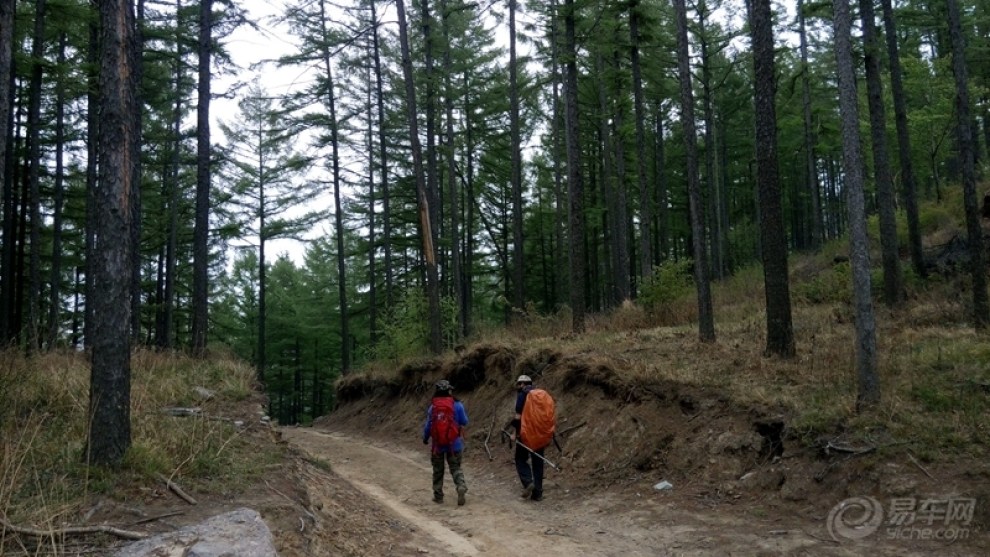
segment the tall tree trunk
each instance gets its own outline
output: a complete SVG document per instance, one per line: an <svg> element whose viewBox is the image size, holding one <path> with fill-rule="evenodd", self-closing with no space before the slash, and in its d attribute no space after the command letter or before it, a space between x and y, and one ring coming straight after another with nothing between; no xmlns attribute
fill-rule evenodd
<svg viewBox="0 0 990 557"><path fill-rule="evenodd" d="M657 185L656 199L657 213L656 231L657 235L655 263L660 264L670 256L669 238L668 193L666 177L663 114L661 102L657 101L656 107L655 142L655 178Z"/></svg>
<svg viewBox="0 0 990 557"><path fill-rule="evenodd" d="M368 189L368 239L369 247L368 251L369 277L368 290L369 318L369 333L371 345L377 344L378 338L378 318L379 314L378 295L377 261L378 257L377 246L377 230L376 207L377 202L375 184L374 128L373 93L373 78L372 67L368 65L365 78L366 94L365 102L366 124L366 147L368 155L368 167L367 171Z"/></svg>
<svg viewBox="0 0 990 557"><path fill-rule="evenodd" d="M616 243L619 226L617 216L617 195L614 190L615 172L612 164L615 154L612 148L612 137L609 123L613 116L610 106L606 85L608 69L601 54L595 54L595 72L600 78L596 80L599 106L597 117L599 145L599 157L595 157L600 166L599 181L595 180L594 174L589 174L591 187L598 183L599 206L604 207L604 211L601 215L601 225L604 235L592 234L595 241L601 238L605 257L603 257L605 285L594 279L592 283L596 292L600 289L604 291L605 307L615 307L621 299L619 271L619 249ZM601 308L596 300L592 306L596 312ZM596 254L597 248L592 248ZM592 200L597 196L591 195Z"/></svg>
<svg viewBox="0 0 990 557"><path fill-rule="evenodd" d="M920 228L916 178L913 170L912 153L907 117L906 97L903 85L903 73L899 58L896 21L891 0L881 0L886 38L891 87L894 106L904 203L908 227L908 240L913 268L918 276L925 277L927 273L924 263Z"/></svg>
<svg viewBox="0 0 990 557"><path fill-rule="evenodd" d="M525 301L524 268L522 172L519 93L517 58L516 51L516 14L517 4L516 0L508 0L509 18L509 55L510 134L512 207L513 251L512 294L513 306L519 309L524 309Z"/></svg>
<svg viewBox="0 0 990 557"><path fill-rule="evenodd" d="M712 272L711 278L720 279L725 275L723 232L721 220L719 183L715 165L716 149L714 105L713 99L710 55L705 21L712 15L705 2L701 1L697 5L699 31L698 36L701 59L701 79L704 128L703 138L705 149L705 183L708 193L707 199L708 203L707 211L710 218L709 233L711 260L710 268Z"/></svg>
<svg viewBox="0 0 990 557"><path fill-rule="evenodd" d="M175 288L178 277L176 273L178 241L180 190L179 180L182 143L181 126L183 100L181 96L181 84L183 73L182 59L184 54L183 43L179 36L180 30L176 28L176 50L174 82L175 101L172 117L172 148L169 178L170 183L166 187L168 194L168 213L167 244L165 252L164 299L162 334L158 340L159 347L172 348L174 338ZM176 0L176 13L182 11L182 0Z"/></svg>
<svg viewBox="0 0 990 557"><path fill-rule="evenodd" d="M565 124L567 163L569 243L570 299L573 332L580 333L585 329L585 252L584 246L585 234L584 194L582 181L577 81L576 18L575 0L564 0L565 33L563 55L565 63Z"/></svg>
<svg viewBox="0 0 990 557"><path fill-rule="evenodd" d="M440 231L442 227L441 206L441 199L439 193L438 166L436 143L436 73L434 67L434 43L433 18L430 8L430 0L420 0L422 29L424 40L424 58L425 92L424 105L426 129L426 182L429 199L431 241L435 258L440 247L438 240L441 236ZM440 285L438 276L438 298Z"/></svg>
<svg viewBox="0 0 990 557"><path fill-rule="evenodd" d="M383 78L381 62L379 28L380 24L377 17L375 0L369 0L373 25L372 42L373 48L379 142L379 156L382 202L383 236L385 280L385 297L386 307L391 308L394 303L393 274L391 228L390 193L388 177L386 127L385 128L386 116L384 105Z"/></svg>
<svg viewBox="0 0 990 557"><path fill-rule="evenodd" d="M465 117L465 142L464 155L466 167L465 200L466 209L464 230L463 283L462 288L464 296L464 301L461 307L463 326L465 336L471 333L472 308L473 300L473 267L475 239L474 231L476 226L475 220L474 203L475 198L474 187L474 145L473 126L471 117ZM466 70L464 76L464 115L472 115L472 108L470 94L470 70Z"/></svg>
<svg viewBox="0 0 990 557"><path fill-rule="evenodd" d="M698 176L696 133L694 117L694 101L691 81L685 0L673 0L676 14L678 71L680 86L681 115L685 147L686 170L687 178L695 279L697 291L699 322L699 337L702 342L714 342L716 338L715 334L708 266L704 237L704 212Z"/></svg>
<svg viewBox="0 0 990 557"><path fill-rule="evenodd" d="M644 105L642 75L640 61L639 42L640 0L631 0L629 7L630 31L630 54L633 83L634 113L636 140L637 177L640 205L639 236L639 272L641 285L652 273L651 225L653 217L653 202L650 189L647 182L646 145L644 123L647 119Z"/></svg>
<svg viewBox="0 0 990 557"><path fill-rule="evenodd" d="M611 131L614 138L615 156L615 172L616 180L614 186L615 207L612 246L615 252L613 275L616 282L616 301L618 305L631 298L629 238L629 227L627 203L625 142L622 133L625 123L625 117L622 86L622 80L619 75L620 65L620 51L615 49L613 65L616 73L615 84L618 100L615 105L615 110Z"/></svg>
<svg viewBox="0 0 990 557"><path fill-rule="evenodd" d="M905 297L900 264L896 225L895 200L888 153L886 117L881 80L880 59L880 48L875 23L874 0L860 0L860 12L862 21L868 104L870 114L872 147L879 208L880 236L884 277L884 301L889 308L896 305Z"/></svg>
<svg viewBox="0 0 990 557"><path fill-rule="evenodd" d="M450 226L449 235L451 242L451 260L452 272L451 283L457 316L457 328L456 335L458 339L466 336L464 283L461 256L460 209L459 197L460 191L457 186L455 152L454 119L454 88L452 83L454 75L447 0L441 0L441 10L443 17L443 29L445 41L444 58L444 88L446 131L446 160L447 164L446 175L449 200Z"/></svg>
<svg viewBox="0 0 990 557"><path fill-rule="evenodd" d="M423 253L426 265L426 285L428 301L429 341L431 351L436 355L442 350L442 338L440 322L439 281L431 224L430 205L426 181L424 175L416 112L415 86L413 77L404 0L395 0L399 24L403 74L406 92L406 113L409 129L414 171L417 188L417 196L420 221L420 233L423 244Z"/></svg>
<svg viewBox="0 0 990 557"><path fill-rule="evenodd" d="M87 152L86 181L86 221L84 246L85 284L85 300L83 330L83 340L87 350L91 345L93 337L95 299L96 295L95 284L95 260L97 217L98 160L100 155L98 141L100 125L99 108L99 99L100 37L98 21L94 18L89 27L89 49L88 58L90 69L87 79L87 130L86 134Z"/></svg>
<svg viewBox="0 0 990 557"><path fill-rule="evenodd" d="M94 299L94 331L90 399L89 440L86 460L94 464L115 466L120 464L130 444L130 374L129 281L131 264L130 249L130 189L134 187L134 144L137 140L134 113L137 109L133 80L129 78L137 48L135 18L131 0L98 0L101 28L100 103L100 186L98 190L98 224L95 267L95 291L101 294Z"/></svg>
<svg viewBox="0 0 990 557"><path fill-rule="evenodd" d="M771 5L770 0L752 0L750 18L754 66L756 130L755 138L761 239L767 313L767 335L766 354L789 358L795 356L795 349L789 289L787 242L782 216L778 170L776 107L775 103L776 83Z"/></svg>
<svg viewBox="0 0 990 557"><path fill-rule="evenodd" d="M41 249L41 205L40 192L41 138L40 131L42 84L44 60L46 5L46 0L36 0L34 33L32 41L32 65L29 92L28 124L29 146L28 160L29 168L29 195L30 231L29 284L27 304L28 326L26 337L26 346L29 353L38 349L40 345Z"/></svg>
<svg viewBox="0 0 990 557"><path fill-rule="evenodd" d="M15 231L13 181L9 139L12 135L12 100L11 93L13 89L13 33L15 9L15 1L0 2L0 187L2 187L3 217L3 236L0 251L0 344L7 345L14 338L10 314L13 304L13 282L16 271L14 261Z"/></svg>
<svg viewBox="0 0 990 557"><path fill-rule="evenodd" d="M805 188L810 204L810 230L808 247L813 250L819 249L824 241L824 230L821 198L816 161L815 146L816 142L812 119L812 107L810 85L810 68L808 60L808 51L804 0L798 0L798 13L800 52L802 68L802 92L803 138L805 161ZM806 202L803 206L808 207Z"/></svg>
<svg viewBox="0 0 990 557"><path fill-rule="evenodd" d="M140 163L142 139L143 111L143 95L142 91L144 38L143 32L145 0L137 0L137 16L135 30L136 34L137 48L134 53L133 70L128 77L134 81L133 89L136 95L133 127L136 138L133 144L132 156L137 163L133 166L135 172L132 182L130 207L132 211L131 222L131 255L132 259L130 280L131 296L131 317L132 339L137 342L140 338L141 320L142 271L141 264L142 207L141 203L142 167Z"/></svg>
<svg viewBox="0 0 990 557"><path fill-rule="evenodd" d="M973 291L973 313L974 325L977 331L985 330L990 324L990 300L988 300L987 275L983 238L976 192L976 183L974 159L974 151L972 140L968 83L968 73L965 56L965 38L962 32L960 11L957 0L947 0L950 33L952 48L952 66L956 84L955 108L957 120L957 138L961 165L962 177Z"/></svg>
<svg viewBox="0 0 990 557"><path fill-rule="evenodd" d="M258 230L259 240L258 273L259 295L259 307L256 372L260 384L265 385L267 366L267 334L266 330L267 320L267 279L266 256L266 223L265 182L264 163L262 159L263 155L259 152L258 169L259 191L258 198L259 202L258 213L259 225ZM259 150L263 149L263 140L261 136L261 125L259 125Z"/></svg>
<svg viewBox="0 0 990 557"><path fill-rule="evenodd" d="M50 288L47 338L47 346L49 350L53 349L58 341L61 299L62 226L63 218L64 190L64 156L65 134L64 118L65 108L65 80L59 77L56 84L56 110L55 123L56 127L55 140L56 148L53 219L52 226L52 248L50 276ZM57 63L59 67L63 67L65 63L67 41L65 32L60 32L59 37Z"/></svg>
<svg viewBox="0 0 990 557"><path fill-rule="evenodd" d="M338 288L341 342L341 373L347 375L350 371L350 339L345 264L343 212L341 200L341 192L342 182L340 164L338 123L336 116L336 101L331 61L329 25L324 0L319 0L322 38L321 47L327 85L326 100L330 123L332 158L332 170L334 187L335 229L337 254Z"/></svg>
<svg viewBox="0 0 990 557"><path fill-rule="evenodd" d="M833 0L835 45L841 121L844 181L849 223L850 258L853 278L853 299L855 315L856 343L856 368L858 379L857 409L863 409L876 406L880 400L880 390L877 370L876 329L871 293L870 261L866 221L863 172L855 75L850 32L852 21L848 0Z"/></svg>
<svg viewBox="0 0 990 557"><path fill-rule="evenodd" d="M198 67L197 133L197 181L195 201L195 220L193 246L192 348L194 353L201 355L205 353L207 344L209 279L208 273L209 263L209 222L210 210L211 164L210 125L209 119L211 88L210 63L212 51L212 0L200 0L198 51L199 56Z"/></svg>

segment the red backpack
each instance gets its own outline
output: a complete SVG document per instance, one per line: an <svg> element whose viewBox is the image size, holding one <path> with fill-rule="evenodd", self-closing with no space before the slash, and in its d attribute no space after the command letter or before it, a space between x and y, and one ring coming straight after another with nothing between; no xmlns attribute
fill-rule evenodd
<svg viewBox="0 0 990 557"><path fill-rule="evenodd" d="M437 448L451 446L460 435L460 427L456 419L455 404L454 397L436 397L432 399L432 408L430 418L431 423L430 434L434 442L434 447Z"/></svg>

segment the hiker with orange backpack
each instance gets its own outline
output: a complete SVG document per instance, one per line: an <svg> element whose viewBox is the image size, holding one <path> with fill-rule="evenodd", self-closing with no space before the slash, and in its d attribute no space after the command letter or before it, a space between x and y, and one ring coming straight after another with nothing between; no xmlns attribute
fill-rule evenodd
<svg viewBox="0 0 990 557"><path fill-rule="evenodd" d="M555 405L554 401L547 391L534 387L532 379L527 375L520 375L516 383L517 395L515 407L515 416L511 423L516 432L510 434L510 441L515 442L518 435L520 443L516 443L515 454L515 463L518 475L523 486L522 498L539 501L543 498L544 452L547 446L551 443L556 426Z"/></svg>
<svg viewBox="0 0 990 557"><path fill-rule="evenodd" d="M457 505L465 505L467 486L461 466L464 443L462 437L463 428L468 424L468 417L463 404L452 396L453 387L448 380L440 380L435 385L435 389L431 404L427 412L427 419L423 429L422 438L424 444L428 444L432 438L431 460L433 471L433 502L442 503L444 497L443 488L445 461L449 468L458 494Z"/></svg>

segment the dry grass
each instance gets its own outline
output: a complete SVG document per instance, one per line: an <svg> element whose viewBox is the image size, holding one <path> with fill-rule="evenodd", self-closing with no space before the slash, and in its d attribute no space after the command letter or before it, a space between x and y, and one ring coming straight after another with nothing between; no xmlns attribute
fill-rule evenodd
<svg viewBox="0 0 990 557"><path fill-rule="evenodd" d="M83 461L89 396L89 366L84 354L69 352L50 353L29 358L10 350L0 354L0 512L12 521L40 527L76 522L97 497L125 498L140 492L142 486L155 483L158 474L181 479L186 490L208 489L225 493L235 489L276 456L259 457L243 436L243 431L220 417L237 408L242 414L229 417L257 422L260 415L245 408L259 408L251 368L227 355L218 354L202 361L179 355L137 350L132 358L132 446L121 469L112 472L86 466ZM173 406L199 406L208 417L178 418L166 416L161 409ZM197 385L217 393L209 401L198 398L194 390ZM0 554L6 540L0 536Z"/></svg>

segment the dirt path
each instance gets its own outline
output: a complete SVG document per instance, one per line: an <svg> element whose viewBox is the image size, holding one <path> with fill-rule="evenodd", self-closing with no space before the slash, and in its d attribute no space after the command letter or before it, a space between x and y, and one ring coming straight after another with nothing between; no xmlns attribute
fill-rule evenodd
<svg viewBox="0 0 990 557"><path fill-rule="evenodd" d="M686 500L686 494L652 492L651 486L589 491L574 489L566 473L550 472L545 485L546 499L538 504L518 498L518 484L509 453L501 447L492 447L496 458L490 462L482 446L472 448L465 455L465 470L469 487L467 506L457 507L449 474L446 480L448 499L441 506L432 502L429 458L421 447L389 441L358 439L344 432L285 427L282 437L311 457L329 464L333 472L354 486L370 502L385 508L399 522L390 522L391 527L408 529L409 537L400 547L391 548L393 555L442 554L462 556L573 555L620 556L709 555L929 555L931 550L913 554L907 546L884 545L883 540L836 543L828 538L823 519L814 524L796 517L776 516L760 508L708 510L703 504ZM939 555L967 555L962 548L941 547Z"/></svg>

